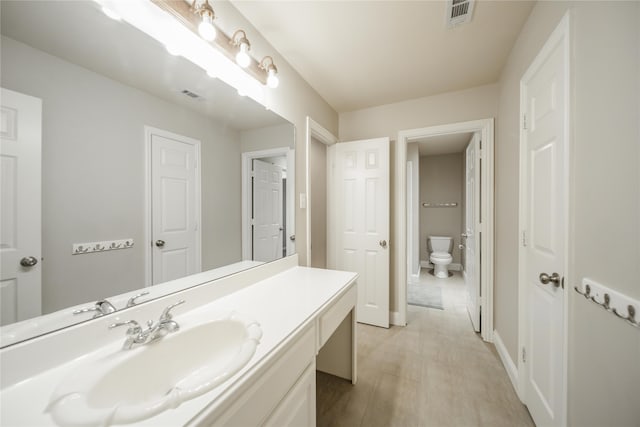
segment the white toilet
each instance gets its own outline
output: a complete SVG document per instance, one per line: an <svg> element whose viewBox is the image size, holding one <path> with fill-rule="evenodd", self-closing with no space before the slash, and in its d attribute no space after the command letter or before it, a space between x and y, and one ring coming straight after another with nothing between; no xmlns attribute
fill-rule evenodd
<svg viewBox="0 0 640 427"><path fill-rule="evenodd" d="M451 264L453 258L450 252L452 244L452 237L434 236L429 236L427 244L429 245L432 251L430 255L430 261L434 266L434 275L438 278L448 278L448 265Z"/></svg>

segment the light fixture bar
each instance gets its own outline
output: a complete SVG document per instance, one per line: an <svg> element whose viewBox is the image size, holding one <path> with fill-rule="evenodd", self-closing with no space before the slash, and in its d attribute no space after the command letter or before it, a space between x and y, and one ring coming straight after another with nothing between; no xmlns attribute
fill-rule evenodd
<svg viewBox="0 0 640 427"><path fill-rule="evenodd" d="M184 1L166 0L150 0L163 10L170 14L191 31L198 35L198 27L201 21L200 16L194 13L190 5ZM216 38L212 41L208 42L214 46L232 61L236 62L237 47L229 36L216 27L217 33ZM247 67L242 69L261 83L267 85L268 72L260 67L259 62L249 55L250 59L250 63Z"/></svg>

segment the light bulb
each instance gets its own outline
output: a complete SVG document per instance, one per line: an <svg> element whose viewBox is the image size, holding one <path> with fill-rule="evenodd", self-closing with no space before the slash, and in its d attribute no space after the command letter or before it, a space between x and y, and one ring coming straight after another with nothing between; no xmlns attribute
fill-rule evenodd
<svg viewBox="0 0 640 427"><path fill-rule="evenodd" d="M213 41L216 36L216 30L212 23L212 19L210 15L206 14L202 16L202 20L198 27L198 31L202 38L208 41Z"/></svg>
<svg viewBox="0 0 640 427"><path fill-rule="evenodd" d="M268 73L267 82L267 86L274 89L278 87L279 83L279 79L276 74L276 72L274 68L270 68Z"/></svg>
<svg viewBox="0 0 640 427"><path fill-rule="evenodd" d="M249 66L251 62L251 59L247 52L248 50L248 44L243 42L240 45L240 49L236 56L236 61L239 66L243 68L245 68Z"/></svg>

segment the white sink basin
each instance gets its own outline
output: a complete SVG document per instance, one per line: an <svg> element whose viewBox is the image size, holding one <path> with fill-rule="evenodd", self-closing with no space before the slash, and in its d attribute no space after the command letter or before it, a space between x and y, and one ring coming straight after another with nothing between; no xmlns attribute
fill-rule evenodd
<svg viewBox="0 0 640 427"><path fill-rule="evenodd" d="M263 333L257 323L233 313L224 318L177 331L156 342L102 357L75 370L74 374L58 387L52 396L48 410L59 425L87 426L131 423L151 417L169 408L176 408L183 402L203 394L230 378L247 364L253 355Z"/></svg>

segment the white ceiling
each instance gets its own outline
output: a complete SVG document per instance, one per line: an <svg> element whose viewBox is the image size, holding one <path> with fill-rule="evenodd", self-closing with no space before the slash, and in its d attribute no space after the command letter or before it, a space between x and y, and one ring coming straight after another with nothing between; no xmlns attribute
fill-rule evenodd
<svg viewBox="0 0 640 427"><path fill-rule="evenodd" d="M313 88L338 112L343 112L464 89L496 82L514 43L533 6L533 1L477 1L471 23L448 29L445 24L446 2L442 0L420 1L259 1L233 0L234 5Z"/></svg>
<svg viewBox="0 0 640 427"><path fill-rule="evenodd" d="M163 46L145 34L123 22L118 22L108 18L101 12L98 4L92 1L14 1L0 0L1 20L0 27L2 34L26 44L135 88L142 90L167 101L181 105L191 110L216 119L232 129L241 130L286 123L284 119L248 98L239 96L236 90L219 80L208 77L204 71L186 59L169 55ZM185 89L200 95L205 99L195 100L180 93Z"/></svg>
<svg viewBox="0 0 640 427"><path fill-rule="evenodd" d="M461 133L428 137L412 140L409 143L418 143L419 154L420 156L433 155L440 155L457 153L461 153L465 149L474 134L470 132L468 133Z"/></svg>

